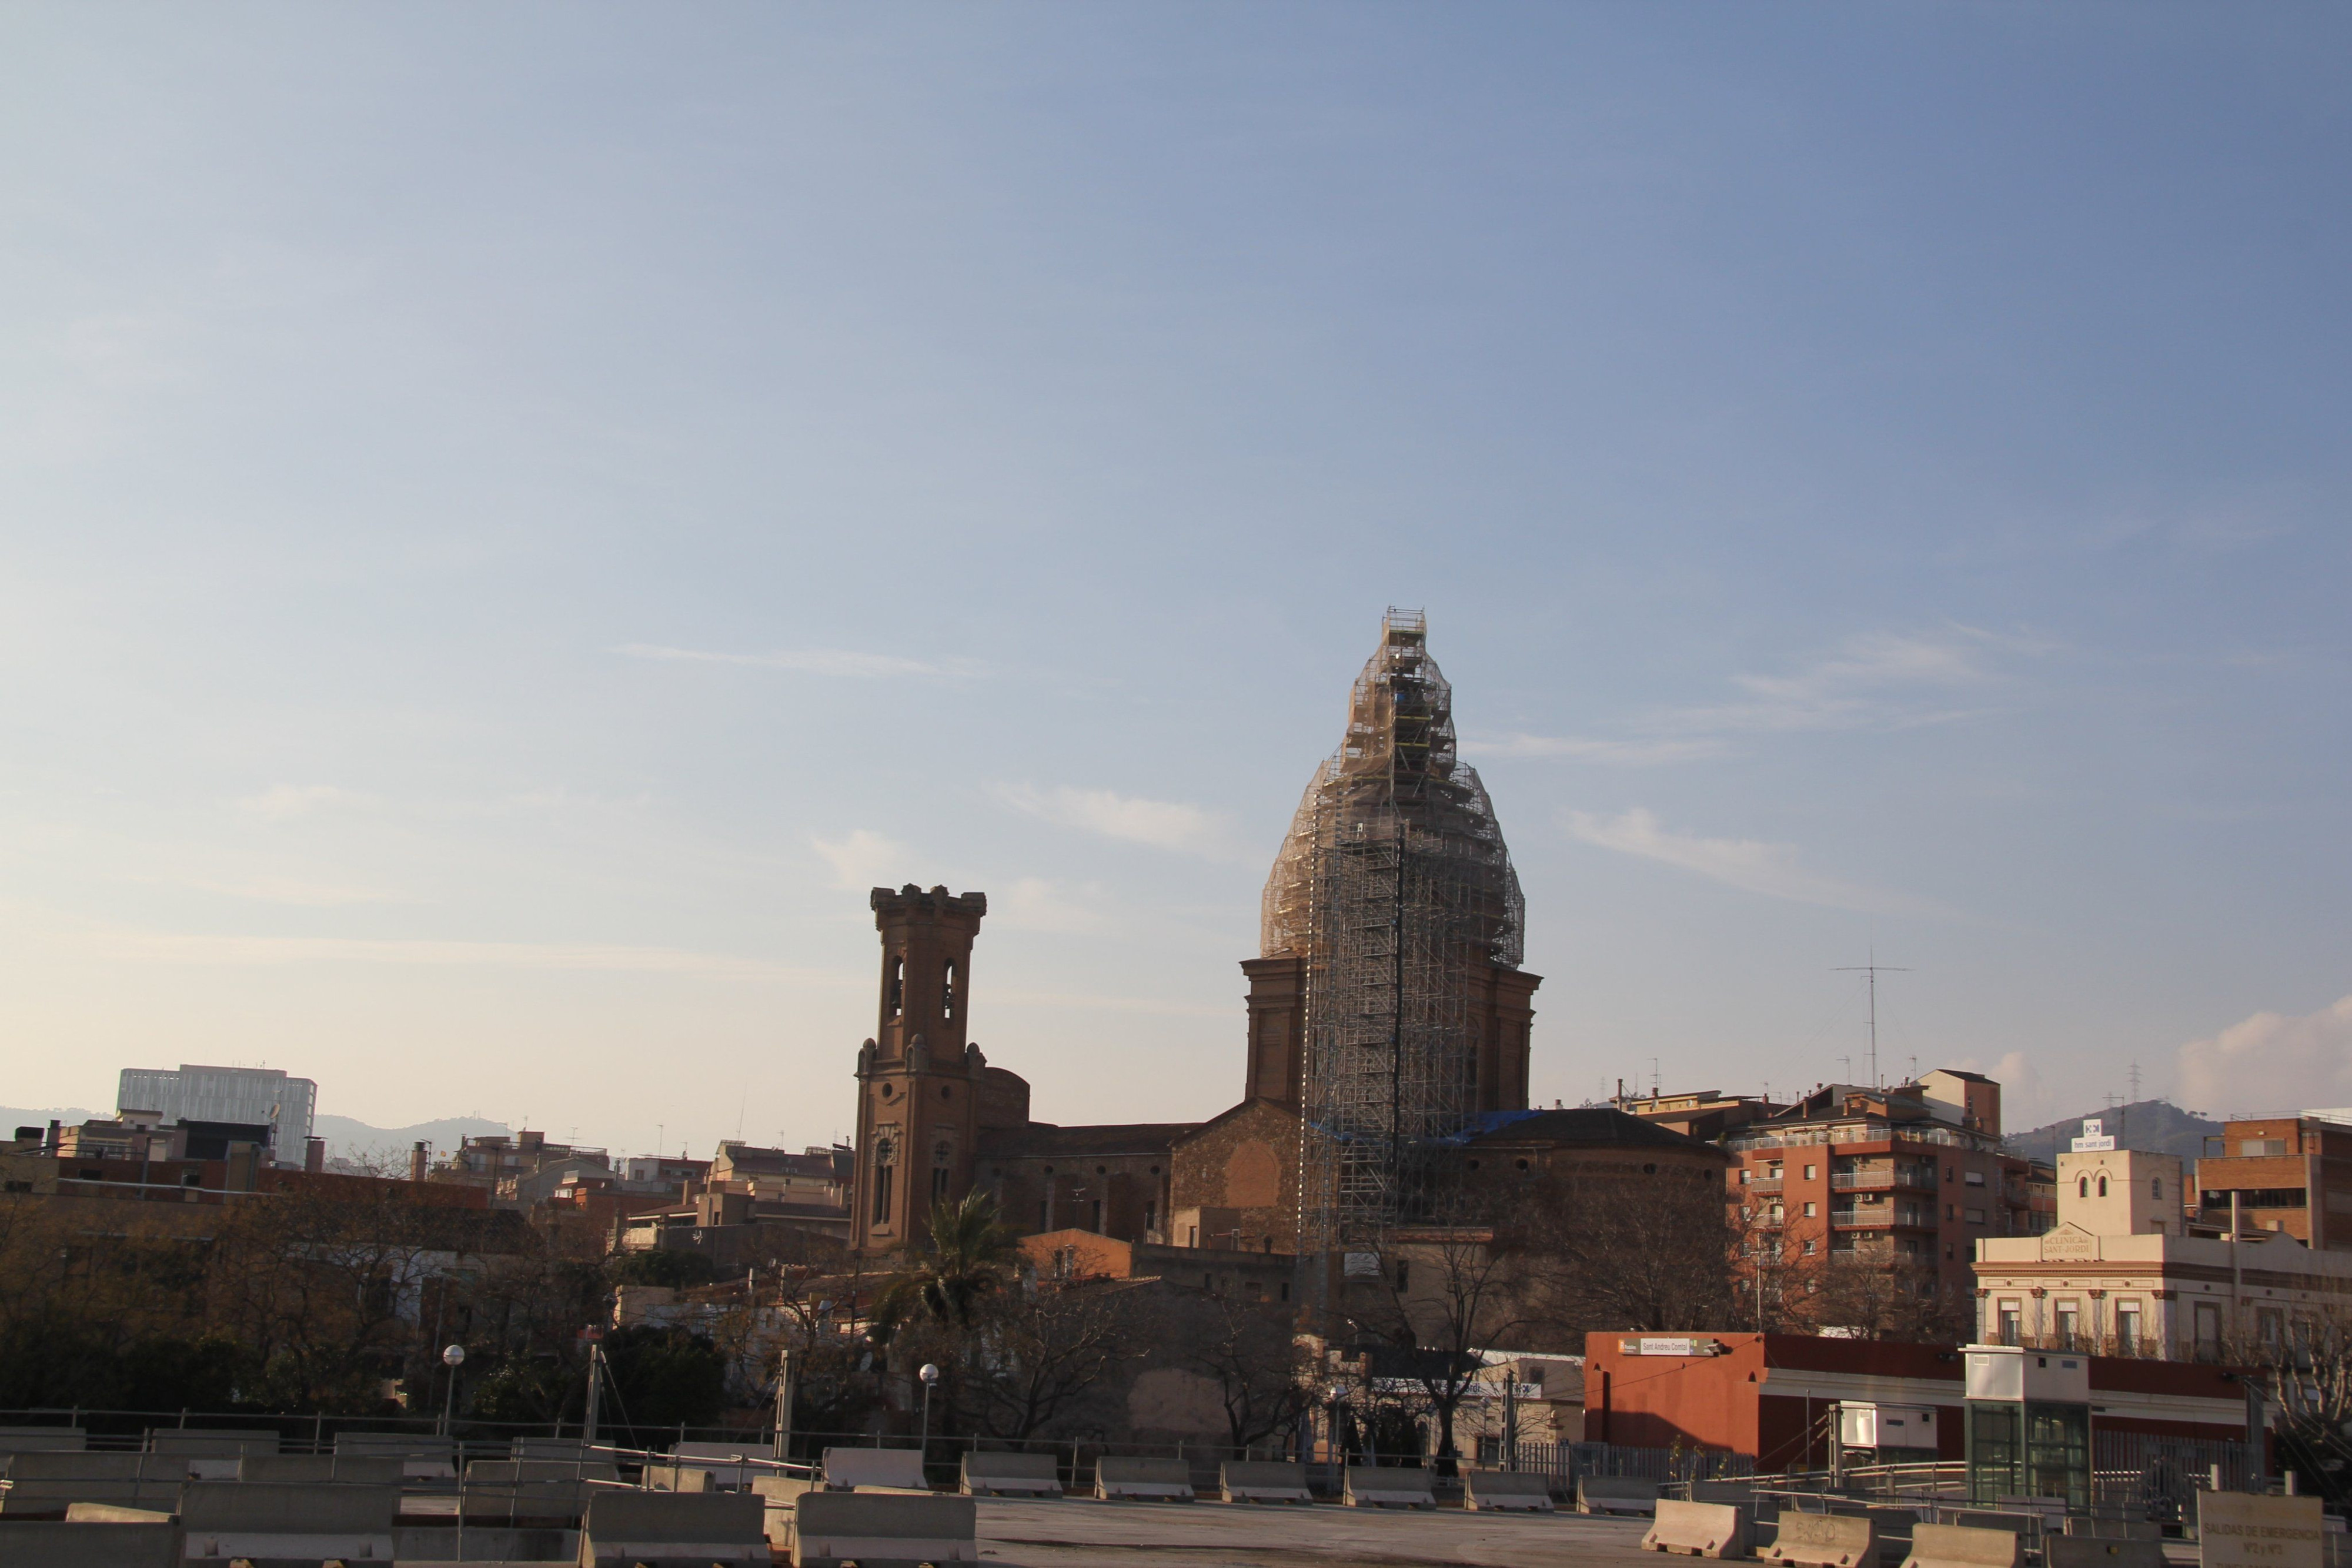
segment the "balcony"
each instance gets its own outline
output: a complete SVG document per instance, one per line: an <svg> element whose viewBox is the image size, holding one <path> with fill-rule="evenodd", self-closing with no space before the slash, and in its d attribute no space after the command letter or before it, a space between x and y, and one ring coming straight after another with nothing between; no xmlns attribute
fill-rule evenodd
<svg viewBox="0 0 2352 1568"><path fill-rule="evenodd" d="M1744 1185L1740 1190L1750 1193L1776 1195L1784 1191L1784 1178L1780 1176L1755 1179Z"/></svg>
<svg viewBox="0 0 2352 1568"><path fill-rule="evenodd" d="M1872 1206L1864 1207L1833 1208L1829 1212L1832 1226L1841 1228L1906 1229L1936 1230L1937 1223L1932 1212L1914 1207Z"/></svg>
<svg viewBox="0 0 2352 1568"><path fill-rule="evenodd" d="M1934 1172L1911 1168L1883 1167L1874 1169L1832 1172L1831 1179L1832 1190L1881 1190L1895 1188L1933 1191L1937 1185Z"/></svg>

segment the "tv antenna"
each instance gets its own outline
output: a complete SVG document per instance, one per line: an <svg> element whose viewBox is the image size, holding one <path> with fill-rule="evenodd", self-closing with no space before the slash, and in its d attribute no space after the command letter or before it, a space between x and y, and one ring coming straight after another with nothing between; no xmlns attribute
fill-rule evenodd
<svg viewBox="0 0 2352 1568"><path fill-rule="evenodd" d="M1869 1002L1868 1062L1873 1088L1884 1088L1878 1071L1878 1040L1875 1010L1875 986L1877 975L1882 972L1911 972L1906 967L1875 965L1874 952L1870 962L1859 967L1840 967L1833 972L1861 972L1866 974Z"/></svg>

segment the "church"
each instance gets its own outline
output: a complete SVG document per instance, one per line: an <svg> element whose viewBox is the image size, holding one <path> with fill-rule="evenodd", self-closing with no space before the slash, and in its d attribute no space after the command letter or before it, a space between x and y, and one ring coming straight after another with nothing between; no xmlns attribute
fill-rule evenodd
<svg viewBox="0 0 2352 1568"><path fill-rule="evenodd" d="M1484 784L1455 754L1450 690L1428 655L1423 617L1392 611L1352 693L1343 743L1315 772L1269 877L1262 912L1261 952L1240 964L1246 985L1237 1103L1206 1122L1057 1125L1031 1119L1029 1082L987 1058L967 1037L974 946L988 907L984 894L910 885L870 894L880 944L877 1031L858 1051L853 1222L856 1249L886 1256L919 1242L931 1207L984 1189L1023 1233L1080 1229L1127 1242L1276 1254L1329 1249L1423 1217L1434 1150L1456 1155L1488 1142L1521 1172L1580 1146L1596 1153L1685 1139L1612 1111L1528 1110L1532 997L1541 979L1520 967L1523 903Z"/></svg>

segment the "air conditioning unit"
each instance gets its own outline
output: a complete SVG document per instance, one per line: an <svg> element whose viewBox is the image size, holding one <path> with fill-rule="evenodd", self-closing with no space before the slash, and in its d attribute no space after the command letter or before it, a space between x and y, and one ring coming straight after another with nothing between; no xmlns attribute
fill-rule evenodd
<svg viewBox="0 0 2352 1568"><path fill-rule="evenodd" d="M1933 1408L1874 1403L1846 1402L1840 1406L1840 1443L1843 1448L1870 1449L1898 1448L1935 1450L1938 1447L1936 1412Z"/></svg>

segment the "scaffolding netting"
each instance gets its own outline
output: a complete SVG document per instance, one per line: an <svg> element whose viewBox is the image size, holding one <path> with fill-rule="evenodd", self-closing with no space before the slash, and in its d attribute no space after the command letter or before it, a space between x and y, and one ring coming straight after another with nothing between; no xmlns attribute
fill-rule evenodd
<svg viewBox="0 0 2352 1568"><path fill-rule="evenodd" d="M1319 1250L1374 1240L1386 1229L1428 1217L1443 1148L1474 1112L1481 971L1521 963L1525 904L1491 802L1475 771L1457 758L1449 687L1427 652L1424 616L1391 609L1384 619L1381 643L1352 688L1346 737L1308 785L1265 887L1262 913L1262 954L1302 956L1306 981L1303 1168L1300 1187L1302 1250Z"/></svg>

